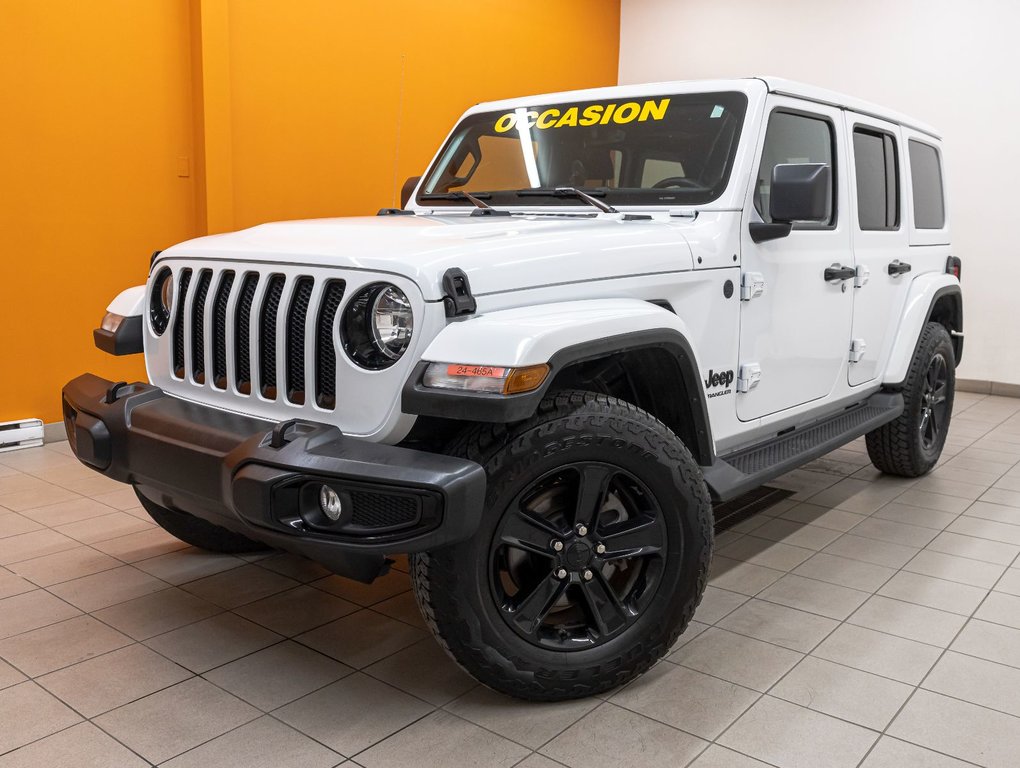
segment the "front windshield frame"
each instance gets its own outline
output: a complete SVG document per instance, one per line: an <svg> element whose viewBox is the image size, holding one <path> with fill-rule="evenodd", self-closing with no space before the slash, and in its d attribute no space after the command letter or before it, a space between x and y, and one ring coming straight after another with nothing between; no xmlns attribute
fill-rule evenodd
<svg viewBox="0 0 1020 768"><path fill-rule="evenodd" d="M577 200L540 192L558 187L576 187L615 207L690 207L707 205L723 196L729 184L747 117L748 96L741 91L725 90L550 103L472 113L463 118L450 135L416 191L415 204L421 208L472 207L460 192L467 192L496 207L578 206ZM498 183L475 184L485 158L481 141L520 153ZM649 183L647 167L653 161L660 164L660 173L676 167L680 173ZM644 185L672 180L676 186L657 188ZM571 162L569 175L564 162L577 155ZM457 176L467 166L467 176Z"/></svg>

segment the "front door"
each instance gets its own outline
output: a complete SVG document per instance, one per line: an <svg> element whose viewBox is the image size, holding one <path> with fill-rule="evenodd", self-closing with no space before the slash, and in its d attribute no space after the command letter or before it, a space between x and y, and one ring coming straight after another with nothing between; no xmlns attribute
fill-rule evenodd
<svg viewBox="0 0 1020 768"><path fill-rule="evenodd" d="M826 269L833 266L853 268L848 210L848 178L845 153L845 129L841 110L784 97L770 97L766 129L758 147L758 171L746 202L742 233L742 277L760 276L765 286L762 294L741 303L739 364L744 372L761 371L757 385L737 397L737 417L745 422L826 397L844 377L850 337L854 279L826 279ZM795 223L789 236L760 243L752 242L747 228L750 221L769 221L769 194L772 170L776 164L828 163L833 181L829 220L822 223Z"/></svg>

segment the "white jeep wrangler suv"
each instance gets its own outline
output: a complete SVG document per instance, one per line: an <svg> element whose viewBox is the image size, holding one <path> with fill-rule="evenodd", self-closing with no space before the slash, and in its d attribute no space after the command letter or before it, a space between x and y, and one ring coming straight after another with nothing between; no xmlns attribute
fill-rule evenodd
<svg viewBox="0 0 1020 768"><path fill-rule="evenodd" d="M915 120L835 93L773 78L641 85L546 95L475 106L456 125L421 179L408 180L403 209L382 209L376 217L274 223L186 242L154 254L147 283L118 295L95 335L97 346L114 354L144 353L150 383L116 383L86 374L66 384L62 400L69 440L80 461L133 487L156 522L185 541L218 552L274 547L305 555L343 575L368 582L386 571L390 553L409 553L415 593L427 622L457 663L490 687L528 699L560 699L594 694L628 681L664 654L690 621L704 589L713 548L713 507L860 436L881 471L913 478L932 469L946 441L963 338L959 260L951 256L939 136Z"/></svg>

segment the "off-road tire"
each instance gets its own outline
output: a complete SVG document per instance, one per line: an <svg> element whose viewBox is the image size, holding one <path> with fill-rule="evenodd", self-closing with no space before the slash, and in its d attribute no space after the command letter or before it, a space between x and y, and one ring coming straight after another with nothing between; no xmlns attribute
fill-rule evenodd
<svg viewBox="0 0 1020 768"><path fill-rule="evenodd" d="M270 548L265 545L222 527L215 525L190 514L158 505L136 490L136 494L145 510L159 526L178 539L196 547L213 552L228 554L237 554L264 551Z"/></svg>
<svg viewBox="0 0 1020 768"><path fill-rule="evenodd" d="M884 473L906 477L918 477L930 471L939 460L950 425L955 387L955 357L951 337L943 325L929 321L923 330L902 389L904 409L900 417L866 434L866 446L873 465ZM942 355L947 363L946 421L937 440L929 449L924 446L920 430L925 407L924 397L926 377L929 367L937 355Z"/></svg>
<svg viewBox="0 0 1020 768"><path fill-rule="evenodd" d="M488 479L485 515L475 537L465 542L410 558L414 593L426 623L449 655L472 676L497 691L528 700L563 700L593 695L620 686L642 673L667 652L691 620L706 586L713 545L713 522L711 502L700 468L679 438L658 420L627 402L592 392L564 391L546 397L530 420L510 425L483 425L467 430L446 451L478 462L485 468ZM619 465L640 478L652 492L665 517L668 544L661 580L652 602L633 625L601 645L583 650L554 651L529 644L507 626L490 591L487 568L493 535L507 505L534 478L577 457Z"/></svg>

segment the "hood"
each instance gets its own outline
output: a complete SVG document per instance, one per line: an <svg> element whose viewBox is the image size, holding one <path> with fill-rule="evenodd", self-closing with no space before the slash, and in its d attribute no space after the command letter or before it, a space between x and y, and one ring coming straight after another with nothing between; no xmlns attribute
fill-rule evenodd
<svg viewBox="0 0 1020 768"><path fill-rule="evenodd" d="M557 284L693 269L692 251L681 230L682 224L671 220L624 220L619 215L579 216L477 216L455 215L400 215L309 220L265 224L237 232L194 239L165 250L163 257L228 258L254 262L302 263L404 275L418 283L426 300L442 299L441 276L452 266L467 272L474 294L483 295Z"/></svg>

